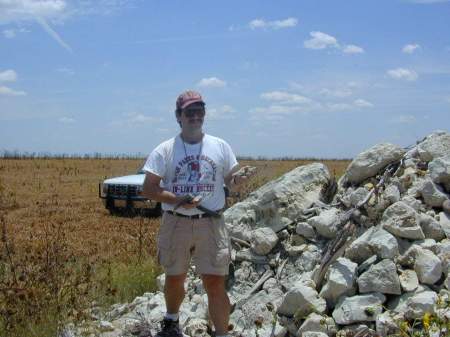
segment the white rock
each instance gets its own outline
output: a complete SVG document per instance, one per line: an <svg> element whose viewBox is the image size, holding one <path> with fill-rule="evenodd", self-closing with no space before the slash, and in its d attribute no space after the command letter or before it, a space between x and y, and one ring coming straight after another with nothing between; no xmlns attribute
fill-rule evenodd
<svg viewBox="0 0 450 337"><path fill-rule="evenodd" d="M386 189L384 193L386 199L392 204L400 200L400 192L397 186L393 185L389 185Z"/></svg>
<svg viewBox="0 0 450 337"><path fill-rule="evenodd" d="M416 271L419 281L422 283L431 285L435 283L441 278L442 274L442 265L440 259L432 252L428 250L424 249L417 249L416 257L415 261L414 270Z"/></svg>
<svg viewBox="0 0 450 337"><path fill-rule="evenodd" d="M432 207L442 207L443 202L449 199L441 187L430 180L432 179L427 179L421 186L420 192L426 204Z"/></svg>
<svg viewBox="0 0 450 337"><path fill-rule="evenodd" d="M392 259L399 254L399 250L397 241L395 237L387 231L379 227L371 227L362 235L350 244L346 251L345 256L358 263L362 263L374 254L383 259Z"/></svg>
<svg viewBox="0 0 450 337"><path fill-rule="evenodd" d="M114 331L115 329L114 325L111 322L107 321L100 321L98 326L100 331L103 332Z"/></svg>
<svg viewBox="0 0 450 337"><path fill-rule="evenodd" d="M327 273L327 281L320 292L320 296L326 299L330 306L334 305L340 296L345 295L353 295L355 292L355 288L356 272L358 265L355 263L345 258L338 258L330 267Z"/></svg>
<svg viewBox="0 0 450 337"><path fill-rule="evenodd" d="M425 313L435 314L435 310L434 307L438 298L437 294L432 291L425 291L414 295L407 300L406 306L405 317L409 319L421 319Z"/></svg>
<svg viewBox="0 0 450 337"><path fill-rule="evenodd" d="M301 284L299 284L292 289L287 292L284 296L281 304L278 309L278 313L284 315L295 315L300 318L305 317L312 312L323 313L326 309L326 301L319 296L316 290Z"/></svg>
<svg viewBox="0 0 450 337"><path fill-rule="evenodd" d="M429 163L428 169L431 177L434 182L444 185L447 191L450 192L450 154L445 156L441 157L435 159Z"/></svg>
<svg viewBox="0 0 450 337"><path fill-rule="evenodd" d="M231 235L242 239L249 240L250 236L249 228L257 227L271 227L276 233L284 228L288 225L286 219L291 222L297 219L303 210L312 206L312 204L320 199L323 188L330 182L331 176L326 166L320 163L316 163L308 165L301 166L287 173L279 178L264 185L257 190L251 193L249 197L243 201L235 204L224 212L225 221Z"/></svg>
<svg viewBox="0 0 450 337"><path fill-rule="evenodd" d="M393 294L397 295L401 294L400 282L397 274L397 270L395 265L390 259L386 259L376 264L371 266L368 271L364 272L358 279L357 281L360 293L380 292L386 294Z"/></svg>
<svg viewBox="0 0 450 337"><path fill-rule="evenodd" d="M296 229L296 233L305 237L309 239L314 238L316 235L314 228L309 224L306 222L301 222L297 224Z"/></svg>
<svg viewBox="0 0 450 337"><path fill-rule="evenodd" d="M450 154L450 135L446 132L437 132L427 136L425 140L419 144L417 148L418 150L419 156L422 161L427 161L427 162L431 161L435 158L441 157Z"/></svg>
<svg viewBox="0 0 450 337"><path fill-rule="evenodd" d="M318 234L326 238L331 239L335 237L337 233L337 229L336 225L337 225L339 219L338 214L338 210L334 208L325 210L317 216L308 219L308 223L315 229Z"/></svg>
<svg viewBox="0 0 450 337"><path fill-rule="evenodd" d="M415 271L413 270L408 269L403 271L402 271L400 275L399 276L400 283L402 288L405 292L411 292L415 290L416 290L419 285L419 283L417 275Z"/></svg>
<svg viewBox="0 0 450 337"><path fill-rule="evenodd" d="M384 229L385 229L393 235L409 239L424 239L425 237L423 232L419 224L419 218L417 212L409 206L403 202L400 201L392 205L387 208L382 216L381 223Z"/></svg>
<svg viewBox="0 0 450 337"><path fill-rule="evenodd" d="M427 214L421 213L420 215L419 213L420 225L426 238L431 238L437 241L439 241L446 237L445 233L441 226L439 222L438 222L431 216Z"/></svg>
<svg viewBox="0 0 450 337"><path fill-rule="evenodd" d="M376 331L382 336L390 336L398 333L400 330L397 322L399 321L398 316L397 316L393 313L389 311L386 311L376 317Z"/></svg>
<svg viewBox="0 0 450 337"><path fill-rule="evenodd" d="M326 333L320 332L307 331L302 334L302 337L328 337L328 335Z"/></svg>
<svg viewBox="0 0 450 337"><path fill-rule="evenodd" d="M259 255L267 255L278 242L278 237L272 228L267 227L259 228L255 229L252 233L251 248L253 252Z"/></svg>
<svg viewBox="0 0 450 337"><path fill-rule="evenodd" d="M384 295L379 293L349 297L347 297L339 301L333 312L332 316L337 324L346 325L358 322L375 321L377 316L382 313L382 304L386 299Z"/></svg>
<svg viewBox="0 0 450 337"><path fill-rule="evenodd" d="M319 315L315 313L311 313L305 320L298 330L297 335L302 337L307 332L319 332L324 333L327 335L334 336L336 333L336 324L332 318L324 315Z"/></svg>
<svg viewBox="0 0 450 337"><path fill-rule="evenodd" d="M444 213L446 212L440 212L439 215L439 223L447 238L450 238L450 214Z"/></svg>
<svg viewBox="0 0 450 337"><path fill-rule="evenodd" d="M405 153L403 149L395 145L387 143L378 144L356 156L347 169L345 173L345 179L352 184L357 184L370 177L374 176L382 169L389 164L400 159Z"/></svg>
<svg viewBox="0 0 450 337"><path fill-rule="evenodd" d="M366 188L362 187L360 187L358 188L350 194L349 199L352 206L356 206L364 200L367 196L369 192Z"/></svg>
<svg viewBox="0 0 450 337"><path fill-rule="evenodd" d="M201 337L205 337L210 335L207 334L208 326L208 321L204 319L198 318L189 318L184 327L184 333L188 334L190 336Z"/></svg>

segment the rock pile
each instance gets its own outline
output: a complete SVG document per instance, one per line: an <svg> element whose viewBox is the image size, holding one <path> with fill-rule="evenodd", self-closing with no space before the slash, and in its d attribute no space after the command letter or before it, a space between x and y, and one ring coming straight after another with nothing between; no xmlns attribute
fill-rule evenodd
<svg viewBox="0 0 450 337"><path fill-rule="evenodd" d="M259 337L278 337L301 336L307 337L346 336L385 336L399 332L401 322L410 322L432 316L448 322L450 318L450 200L450 134L446 132L435 132L411 148L406 150L391 144L379 144L359 154L352 162L336 186L327 168L319 163L299 167L255 191L244 201L234 205L224 213L233 245L232 256L233 264L229 280L229 293L233 306L230 321L233 327L233 336ZM159 292L143 294L130 304L116 304L107 315L96 323L102 337L138 335L148 328L154 332L165 311L163 293ZM191 272L186 283L187 295L181 309L180 321L189 336L208 336L207 299L199 279ZM162 291L163 279L161 275L159 282ZM441 331L446 335L450 335L450 331Z"/></svg>

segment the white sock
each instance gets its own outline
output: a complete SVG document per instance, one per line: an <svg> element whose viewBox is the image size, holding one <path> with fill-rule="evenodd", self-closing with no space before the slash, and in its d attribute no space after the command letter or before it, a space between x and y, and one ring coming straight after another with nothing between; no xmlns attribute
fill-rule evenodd
<svg viewBox="0 0 450 337"><path fill-rule="evenodd" d="M171 314L166 312L165 316L163 316L167 319L169 319L173 321L178 321L179 317L179 313Z"/></svg>

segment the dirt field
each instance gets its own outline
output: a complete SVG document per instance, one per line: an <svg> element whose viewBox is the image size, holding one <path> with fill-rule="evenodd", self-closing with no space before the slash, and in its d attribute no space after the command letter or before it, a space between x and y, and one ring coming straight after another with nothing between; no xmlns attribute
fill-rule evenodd
<svg viewBox="0 0 450 337"><path fill-rule="evenodd" d="M159 224L159 218L152 218L111 216L98 197L98 183L105 178L135 173L144 160L112 159L0 159L0 318L0 336L17 336L16 330L22 325L23 331L37 331L44 321L81 317L85 306L92 300L99 301L98 297L109 298L103 303L109 303L118 300L128 300L137 293L154 285L149 268L155 275L158 271L152 262L155 251L155 237ZM258 174L242 193L242 199L250 191L296 167L311 161L241 161L242 165L258 166ZM350 162L346 161L325 161L330 170L339 177ZM136 289L122 290L134 281L127 278L133 271L140 275L135 278ZM143 278L149 282L143 288L139 286ZM30 315L37 322L26 322ZM142 265L146 268L129 267Z"/></svg>

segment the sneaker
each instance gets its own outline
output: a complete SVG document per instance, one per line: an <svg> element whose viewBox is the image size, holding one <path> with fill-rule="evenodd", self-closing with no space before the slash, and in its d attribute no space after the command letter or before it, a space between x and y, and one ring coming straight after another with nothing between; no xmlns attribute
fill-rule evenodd
<svg viewBox="0 0 450 337"><path fill-rule="evenodd" d="M168 319L164 319L161 323L161 331L157 333L156 337L183 337L183 335L179 326L179 320L175 321Z"/></svg>

